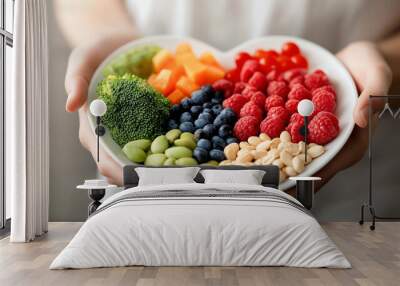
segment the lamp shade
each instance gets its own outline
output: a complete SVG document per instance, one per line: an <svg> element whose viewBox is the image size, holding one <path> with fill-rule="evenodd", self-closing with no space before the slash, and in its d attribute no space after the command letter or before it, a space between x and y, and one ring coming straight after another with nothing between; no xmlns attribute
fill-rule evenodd
<svg viewBox="0 0 400 286"><path fill-rule="evenodd" d="M103 100L97 99L96 99L92 101L90 105L90 113L94 116L99 117L103 116L106 112L107 111L107 107Z"/></svg>
<svg viewBox="0 0 400 286"><path fill-rule="evenodd" d="M305 116L309 116L313 113L314 109L314 105L312 101L307 99L306 99L299 101L297 109L300 115Z"/></svg>

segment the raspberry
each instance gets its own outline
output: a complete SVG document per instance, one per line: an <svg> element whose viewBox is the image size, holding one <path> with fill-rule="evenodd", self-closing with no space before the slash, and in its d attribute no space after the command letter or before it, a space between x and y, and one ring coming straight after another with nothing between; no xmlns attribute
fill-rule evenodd
<svg viewBox="0 0 400 286"><path fill-rule="evenodd" d="M304 76L298 76L294 78L289 82L289 88L293 88L294 85L299 84L304 85Z"/></svg>
<svg viewBox="0 0 400 286"><path fill-rule="evenodd" d="M285 98L289 92L289 88L288 87L284 81L273 81L268 85L267 94L270 95L277 95L282 97Z"/></svg>
<svg viewBox="0 0 400 286"><path fill-rule="evenodd" d="M249 84L250 85L254 87L258 90L261 91L265 91L268 82L264 74L258 71L251 76L251 77L248 82Z"/></svg>
<svg viewBox="0 0 400 286"><path fill-rule="evenodd" d="M213 83L213 88L217 91L223 91L224 93L224 97L227 98L231 96L233 91L233 83L230 81L225 79L221 79L216 81Z"/></svg>
<svg viewBox="0 0 400 286"><path fill-rule="evenodd" d="M289 133L293 124L298 123L302 125L304 125L304 117L298 113L297 112L292 114L289 121L289 125L287 126L287 130Z"/></svg>
<svg viewBox="0 0 400 286"><path fill-rule="evenodd" d="M302 129L304 128L304 124L303 124L299 122L294 122L293 124L292 122L290 129L287 131L290 133L291 137L293 143L297 143L301 141L304 141L304 137L301 133Z"/></svg>
<svg viewBox="0 0 400 286"><path fill-rule="evenodd" d="M312 95L303 85L299 84L295 84L290 91L288 95L288 99L296 99L299 101L303 100L304 99L311 99Z"/></svg>
<svg viewBox="0 0 400 286"><path fill-rule="evenodd" d="M248 60L244 63L240 73L240 80L244 82L248 82L248 81L256 71L259 71L260 67L259 63L257 60L253 60L252 59Z"/></svg>
<svg viewBox="0 0 400 286"><path fill-rule="evenodd" d="M265 104L266 98L266 96L260 91L256 91L252 96L250 100L250 102L252 102L258 106L259 107L263 109Z"/></svg>
<svg viewBox="0 0 400 286"><path fill-rule="evenodd" d="M315 116L310 122L308 126L309 134L309 141L317 144L324 145L328 143L334 139L339 133L339 124L338 120L335 115L329 112L323 111Z"/></svg>
<svg viewBox="0 0 400 286"><path fill-rule="evenodd" d="M241 94L245 97L248 102L256 91L257 93L257 89L254 87L250 85L246 85L246 86L243 90Z"/></svg>
<svg viewBox="0 0 400 286"><path fill-rule="evenodd" d="M251 136L255 136L258 134L259 130L259 122L256 117L250 116L247 116L240 118L236 123L233 130L234 134L234 136L240 140L241 141L245 141Z"/></svg>
<svg viewBox="0 0 400 286"><path fill-rule="evenodd" d="M293 114L292 114L289 121L291 122L289 123L301 122L299 123L304 124L304 117L298 113L297 112Z"/></svg>
<svg viewBox="0 0 400 286"><path fill-rule="evenodd" d="M327 92L332 93L332 94L334 97L336 101L336 92L332 85L325 85L327 86L323 86L318 88L314 90L313 89L312 96L313 96L321 92Z"/></svg>
<svg viewBox="0 0 400 286"><path fill-rule="evenodd" d="M330 85L329 79L328 78L324 72L320 70L317 70L312 73L305 76L305 78L304 83L307 88L312 91L318 88L326 85Z"/></svg>
<svg viewBox="0 0 400 286"><path fill-rule="evenodd" d="M275 69L267 73L266 78L268 82L277 81L281 79L281 76L279 72Z"/></svg>
<svg viewBox="0 0 400 286"><path fill-rule="evenodd" d="M267 111L274 107L280 106L284 106L285 104L285 102L283 98L277 95L272 95L268 97L267 98L265 101L265 110Z"/></svg>
<svg viewBox="0 0 400 286"><path fill-rule="evenodd" d="M294 68L296 69L291 69L283 73L282 76L285 81L289 83L294 79L298 77L304 77L305 73L306 75L306 70L301 68Z"/></svg>
<svg viewBox="0 0 400 286"><path fill-rule="evenodd" d="M230 108L237 114L241 113L240 112L240 110L247 101L245 97L240 94L234 94L229 98L224 100L223 103L223 107L226 108Z"/></svg>
<svg viewBox="0 0 400 286"><path fill-rule="evenodd" d="M317 93L313 96L312 101L314 104L314 110L313 115L317 114L322 111L332 112L333 113L336 107L336 101L334 96L335 95L330 92L322 90L321 91Z"/></svg>
<svg viewBox="0 0 400 286"><path fill-rule="evenodd" d="M240 113L240 117L251 116L255 117L258 121L259 122L261 122L263 118L263 110L255 104L252 102L248 102L241 108Z"/></svg>
<svg viewBox="0 0 400 286"><path fill-rule="evenodd" d="M242 82L239 82L235 83L235 84L233 92L234 94L236 93L240 93L238 94L242 93L242 92L245 88L247 85L246 83Z"/></svg>
<svg viewBox="0 0 400 286"><path fill-rule="evenodd" d="M272 108L268 110L267 118L277 118L281 121L285 123L289 120L289 112L282 106L278 106L276 107L272 107Z"/></svg>
<svg viewBox="0 0 400 286"><path fill-rule="evenodd" d="M285 127L285 123L281 120L278 118L269 118L267 117L262 121L260 125L260 129L262 133L266 133L269 137L274 138L279 137L281 132L283 131Z"/></svg>
<svg viewBox="0 0 400 286"><path fill-rule="evenodd" d="M285 107L291 115L292 114L293 114L297 112L297 108L299 101L300 100L294 99L290 99L285 103Z"/></svg>

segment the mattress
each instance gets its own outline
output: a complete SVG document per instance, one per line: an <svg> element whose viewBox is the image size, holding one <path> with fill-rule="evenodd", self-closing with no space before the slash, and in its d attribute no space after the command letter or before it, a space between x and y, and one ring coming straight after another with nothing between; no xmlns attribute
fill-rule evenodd
<svg viewBox="0 0 400 286"><path fill-rule="evenodd" d="M194 183L156 186L142 186L129 189L116 194L105 200L99 208L84 224L72 240L50 265L50 269L109 267L140 265L149 266L277 266L350 268L350 264L343 254L330 239L310 212L292 197L276 189L262 186L231 184L201 184Z"/></svg>

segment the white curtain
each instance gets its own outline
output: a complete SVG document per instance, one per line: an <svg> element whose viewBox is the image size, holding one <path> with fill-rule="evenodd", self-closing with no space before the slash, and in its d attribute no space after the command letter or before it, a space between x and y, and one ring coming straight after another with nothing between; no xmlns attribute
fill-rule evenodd
<svg viewBox="0 0 400 286"><path fill-rule="evenodd" d="M8 99L6 115L6 160L8 168L6 175L7 186L11 189L11 233L10 242L27 242L47 232L48 226L49 161L48 116L48 58L46 0L17 0L15 4L14 45L13 95Z"/></svg>

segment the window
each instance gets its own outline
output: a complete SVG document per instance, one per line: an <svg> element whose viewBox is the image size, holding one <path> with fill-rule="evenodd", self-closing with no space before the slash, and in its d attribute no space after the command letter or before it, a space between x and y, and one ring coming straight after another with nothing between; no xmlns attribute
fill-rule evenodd
<svg viewBox="0 0 400 286"><path fill-rule="evenodd" d="M13 34L14 10L14 0L0 0L0 228L1 230L0 235L6 231L9 226L10 210L10 194L7 193L5 187L5 143L5 102L11 93L11 84L12 60Z"/></svg>

